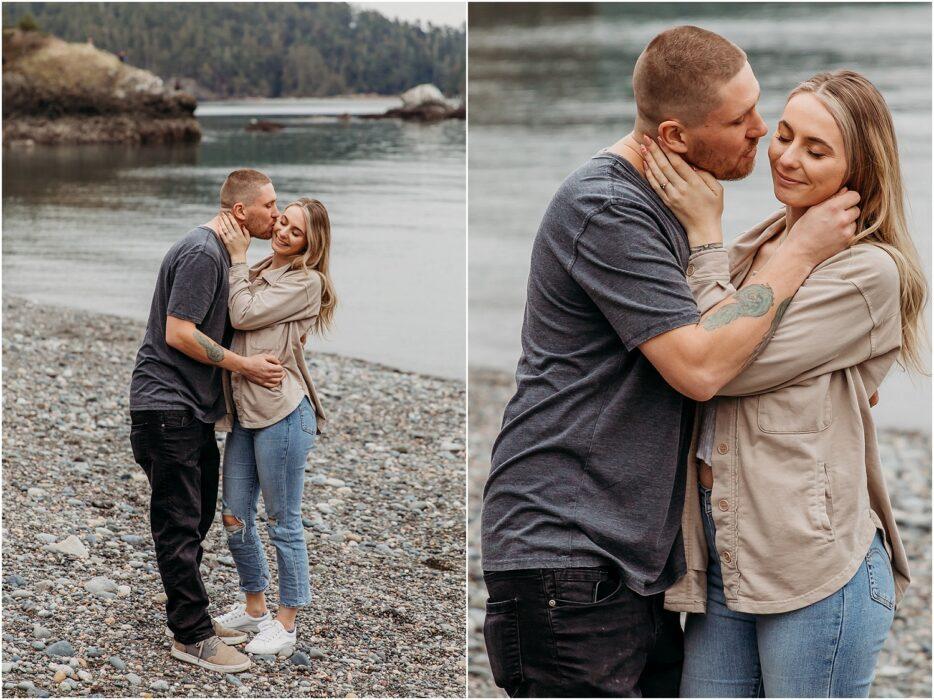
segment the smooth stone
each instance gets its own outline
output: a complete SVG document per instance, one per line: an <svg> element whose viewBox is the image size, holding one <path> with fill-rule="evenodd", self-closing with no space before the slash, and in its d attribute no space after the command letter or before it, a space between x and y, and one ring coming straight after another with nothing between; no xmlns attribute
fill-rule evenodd
<svg viewBox="0 0 934 700"><path fill-rule="evenodd" d="M308 656L312 659L322 659L326 656L323 650L315 647L311 647L308 652Z"/></svg>
<svg viewBox="0 0 934 700"><path fill-rule="evenodd" d="M291 657L291 662L293 665L306 667L310 666L310 660L308 656L303 652L299 651L295 651Z"/></svg>
<svg viewBox="0 0 934 700"><path fill-rule="evenodd" d="M117 656L113 656L108 659L108 663L115 668L120 671L126 670L126 663L121 659Z"/></svg>
<svg viewBox="0 0 934 700"><path fill-rule="evenodd" d="M47 639L51 638L53 633L49 629L45 628L38 624L34 624L32 633L35 638L42 639Z"/></svg>
<svg viewBox="0 0 934 700"><path fill-rule="evenodd" d="M85 655L89 658L98 658L104 656L104 651L96 646L92 646L87 648Z"/></svg>
<svg viewBox="0 0 934 700"><path fill-rule="evenodd" d="M169 688L169 683L164 680L158 680L150 683L149 687L153 690L158 691L167 691Z"/></svg>
<svg viewBox="0 0 934 700"><path fill-rule="evenodd" d="M242 686L243 684L241 680L232 674L226 674L226 680L230 683L236 686Z"/></svg>
<svg viewBox="0 0 934 700"><path fill-rule="evenodd" d="M89 592L95 595L99 595L109 593L116 593L118 589L117 583L108 578L101 576L97 576L87 581L83 584L85 589Z"/></svg>
<svg viewBox="0 0 934 700"><path fill-rule="evenodd" d="M47 654L62 657L73 657L75 654L75 649L67 640L60 640L48 646L45 650Z"/></svg>
<svg viewBox="0 0 934 700"><path fill-rule="evenodd" d="M46 545L45 549L79 559L87 559L89 556L89 552L86 546L80 540L76 535L70 535L62 542Z"/></svg>
<svg viewBox="0 0 934 700"><path fill-rule="evenodd" d="M141 684L141 678L134 673L130 673L126 675L126 679L130 685L136 686Z"/></svg>

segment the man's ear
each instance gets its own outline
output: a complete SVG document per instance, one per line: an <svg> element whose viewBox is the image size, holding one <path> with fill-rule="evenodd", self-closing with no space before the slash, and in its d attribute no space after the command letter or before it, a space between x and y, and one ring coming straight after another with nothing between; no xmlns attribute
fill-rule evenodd
<svg viewBox="0 0 934 700"><path fill-rule="evenodd" d="M239 222L244 222L246 219L245 208L243 204L239 202L236 202L231 209L231 211L235 218Z"/></svg>
<svg viewBox="0 0 934 700"><path fill-rule="evenodd" d="M687 145L684 139L684 127L678 122L674 120L669 120L661 123L658 127L658 140L669 150L683 156L687 151Z"/></svg>

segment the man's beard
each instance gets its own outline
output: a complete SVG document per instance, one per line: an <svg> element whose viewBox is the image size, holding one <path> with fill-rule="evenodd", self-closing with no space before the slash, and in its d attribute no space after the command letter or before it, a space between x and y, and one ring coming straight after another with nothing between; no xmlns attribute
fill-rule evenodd
<svg viewBox="0 0 934 700"><path fill-rule="evenodd" d="M717 180L728 181L743 179L752 173L755 163L755 157L747 159L743 156L731 161L725 160L718 151L710 148L705 144L701 143L697 145L696 153L691 154L690 162L693 166L711 173ZM749 153L748 149L743 153Z"/></svg>
<svg viewBox="0 0 934 700"><path fill-rule="evenodd" d="M263 215L262 219L259 219L254 226L249 221L246 227L252 237L262 240L267 240L271 239L274 231L274 221L269 224L267 217Z"/></svg>

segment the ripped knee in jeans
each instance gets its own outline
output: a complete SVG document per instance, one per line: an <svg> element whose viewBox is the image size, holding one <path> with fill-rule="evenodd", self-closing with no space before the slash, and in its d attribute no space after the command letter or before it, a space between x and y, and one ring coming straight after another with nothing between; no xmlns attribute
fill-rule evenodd
<svg viewBox="0 0 934 700"><path fill-rule="evenodd" d="M222 517L224 528L228 536L244 531L245 525L243 521L236 517L230 508L225 506L222 511Z"/></svg>

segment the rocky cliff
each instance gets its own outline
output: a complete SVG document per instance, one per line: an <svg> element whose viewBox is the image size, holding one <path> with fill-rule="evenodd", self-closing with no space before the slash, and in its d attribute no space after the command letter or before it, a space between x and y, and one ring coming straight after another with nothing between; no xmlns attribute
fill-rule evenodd
<svg viewBox="0 0 934 700"><path fill-rule="evenodd" d="M3 33L2 59L3 65L3 141L5 145L19 143L156 143L200 140L201 132L193 113L197 102L190 94L167 87L158 76L124 63L116 56L86 43L70 43L37 32L5 29Z"/></svg>

